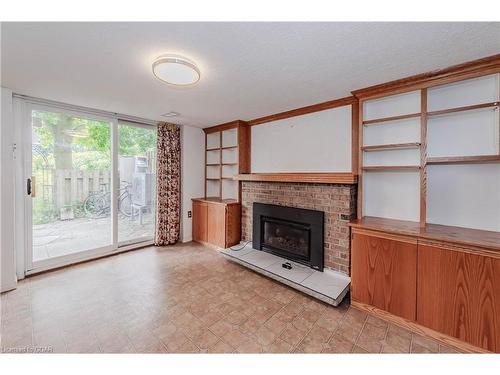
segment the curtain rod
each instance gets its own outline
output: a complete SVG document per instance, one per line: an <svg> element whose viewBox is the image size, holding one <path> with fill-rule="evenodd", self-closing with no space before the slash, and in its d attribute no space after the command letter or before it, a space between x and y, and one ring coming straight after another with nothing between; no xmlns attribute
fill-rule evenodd
<svg viewBox="0 0 500 375"><path fill-rule="evenodd" d="M115 118L119 120L131 122L139 124L150 125L157 125L158 121L143 118L119 113L91 108L75 105L60 102L46 99L39 98L21 94L13 93L13 97L17 98L22 99L31 103L48 105L63 109L76 111L81 112L86 112L91 114L98 115Z"/></svg>

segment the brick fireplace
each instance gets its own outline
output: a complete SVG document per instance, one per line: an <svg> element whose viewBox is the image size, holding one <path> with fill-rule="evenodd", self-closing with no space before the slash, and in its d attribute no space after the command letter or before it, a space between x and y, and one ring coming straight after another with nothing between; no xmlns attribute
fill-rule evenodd
<svg viewBox="0 0 500 375"><path fill-rule="evenodd" d="M242 181L242 239L246 241L252 240L252 208L254 202L271 204L322 211L324 212L324 267L342 272L349 275L350 271L350 241L348 224L350 219L356 216L356 185L307 183Z"/></svg>

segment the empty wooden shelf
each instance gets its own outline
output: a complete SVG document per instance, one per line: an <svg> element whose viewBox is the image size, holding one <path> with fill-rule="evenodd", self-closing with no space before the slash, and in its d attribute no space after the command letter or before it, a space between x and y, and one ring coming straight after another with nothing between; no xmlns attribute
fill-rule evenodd
<svg viewBox="0 0 500 375"><path fill-rule="evenodd" d="M361 170L368 171L416 171L420 170L420 166L365 166L361 168L363 169Z"/></svg>
<svg viewBox="0 0 500 375"><path fill-rule="evenodd" d="M428 157L426 163L430 165L437 164L464 164L485 163L489 163L500 162L500 155L481 155L477 156L464 156L442 157Z"/></svg>
<svg viewBox="0 0 500 375"><path fill-rule="evenodd" d="M419 148L421 144L418 142L412 142L410 143L386 144L378 145L374 145L364 146L360 148L365 152L374 151L397 150L400 149L414 149Z"/></svg>
<svg viewBox="0 0 500 375"><path fill-rule="evenodd" d="M422 113L414 113L410 114L400 115L387 117L368 120L363 121L363 125L368 125L377 124L394 121L402 120L412 118L420 117Z"/></svg>
<svg viewBox="0 0 500 375"><path fill-rule="evenodd" d="M459 112L475 110L482 109L493 108L498 107L499 103L497 102L488 102L490 103L485 103L474 105L465 106L459 107L440 110L432 111L427 113L427 116L436 116Z"/></svg>

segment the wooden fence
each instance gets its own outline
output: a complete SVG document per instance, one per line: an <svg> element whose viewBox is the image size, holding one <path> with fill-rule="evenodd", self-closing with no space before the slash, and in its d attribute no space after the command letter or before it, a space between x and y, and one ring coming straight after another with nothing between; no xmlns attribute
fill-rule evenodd
<svg viewBox="0 0 500 375"><path fill-rule="evenodd" d="M94 171L80 170L44 169L37 172L37 186L39 193L43 194L43 198L47 203L52 204L54 208L59 209L65 206L82 203L92 192L110 191L110 180L111 174L109 170L98 170Z"/></svg>

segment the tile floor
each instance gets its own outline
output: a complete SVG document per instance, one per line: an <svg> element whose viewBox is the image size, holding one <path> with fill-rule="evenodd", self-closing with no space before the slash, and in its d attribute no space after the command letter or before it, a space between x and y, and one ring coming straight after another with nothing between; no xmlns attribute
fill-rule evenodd
<svg viewBox="0 0 500 375"><path fill-rule="evenodd" d="M442 346L437 342L393 325L349 306L346 302L336 309L224 259L217 251L191 243L161 248L152 247L94 261L28 278L20 283L18 289L1 295L1 346L3 351L9 351L13 348L41 348L52 352L159 353L289 353L426 353L455 352L452 348Z"/></svg>

